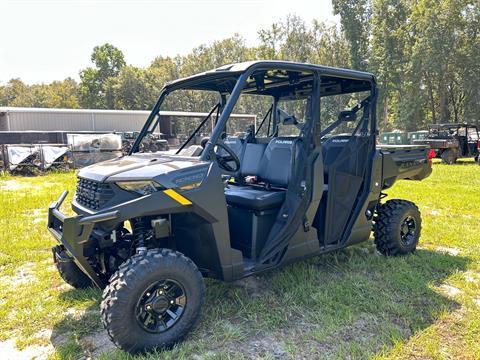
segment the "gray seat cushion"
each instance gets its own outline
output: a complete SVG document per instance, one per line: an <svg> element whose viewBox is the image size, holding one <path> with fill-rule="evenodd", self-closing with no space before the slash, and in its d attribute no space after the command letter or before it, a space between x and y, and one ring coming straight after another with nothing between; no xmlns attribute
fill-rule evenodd
<svg viewBox="0 0 480 360"><path fill-rule="evenodd" d="M225 190L226 201L230 205L243 208L260 211L270 209L279 208L285 200L285 190L266 190L258 187L250 186L240 186L230 185Z"/></svg>

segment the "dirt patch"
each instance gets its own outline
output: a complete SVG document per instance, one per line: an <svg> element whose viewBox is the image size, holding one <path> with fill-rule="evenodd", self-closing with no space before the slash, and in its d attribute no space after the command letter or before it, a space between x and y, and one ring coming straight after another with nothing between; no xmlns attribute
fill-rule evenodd
<svg viewBox="0 0 480 360"><path fill-rule="evenodd" d="M15 287L33 282L35 279L33 268L35 264L32 262L27 262L20 266L17 272L13 275L6 276L2 276L1 279L2 283L7 283L11 286Z"/></svg>
<svg viewBox="0 0 480 360"><path fill-rule="evenodd" d="M454 256L458 256L460 253L460 249L454 248L444 247L440 246L435 248L437 251L448 254Z"/></svg>
<svg viewBox="0 0 480 360"><path fill-rule="evenodd" d="M39 223L47 220L47 210L42 208L38 208L40 209L34 209L27 215L34 220L31 221L34 223Z"/></svg>
<svg viewBox="0 0 480 360"><path fill-rule="evenodd" d="M234 286L239 287L245 289L249 296L258 297L262 295L266 290L268 287L264 282L263 278L254 276L250 276L250 277L235 281L233 284Z"/></svg>
<svg viewBox="0 0 480 360"><path fill-rule="evenodd" d="M3 360L32 360L30 359L40 360L49 359L55 351L55 347L66 343L67 339L65 335L60 335L54 336L51 329L44 329L33 335L32 345L29 345L20 349L16 346L17 339L13 338L0 342L0 358Z"/></svg>
<svg viewBox="0 0 480 360"><path fill-rule="evenodd" d="M470 271L468 271L464 273L464 277L465 281L472 283L480 283L480 274L476 272Z"/></svg>
<svg viewBox="0 0 480 360"><path fill-rule="evenodd" d="M34 189L37 190L42 188L39 186L34 186L30 185L32 184L19 182L15 180L7 180L0 184L0 190L5 191L16 191L26 189L30 189L30 190Z"/></svg>
<svg viewBox="0 0 480 360"><path fill-rule="evenodd" d="M261 357L273 358L278 359L287 359L287 354L284 348L284 343L277 337L268 333L263 335L253 336L252 338L246 341L238 343L232 344L232 346L229 346L233 352L238 352L250 359L255 359Z"/></svg>
<svg viewBox="0 0 480 360"><path fill-rule="evenodd" d="M52 336L52 330L50 329L44 329L38 332L33 336L35 339L42 340L47 340L49 341Z"/></svg>
<svg viewBox="0 0 480 360"><path fill-rule="evenodd" d="M89 358L96 359L100 354L116 349L115 345L113 343L108 336L106 331L101 331L90 335L88 335L80 339L79 338L79 343L84 351L84 354Z"/></svg>
<svg viewBox="0 0 480 360"><path fill-rule="evenodd" d="M438 288L443 292L448 296L448 297L453 298L462 293L463 292L459 289L453 286L447 284L443 284Z"/></svg>
<svg viewBox="0 0 480 360"><path fill-rule="evenodd" d="M381 326L379 323L380 319L376 318L371 315L366 314L362 314L350 324L344 326L334 333L328 336L325 343L330 344L335 344L334 348L340 345L340 342L347 343L351 343L356 342L362 344L372 344L377 352L383 346L378 336L378 331ZM397 329L399 333L402 333L402 337L408 338L411 334L411 331L398 321L392 319L391 323Z"/></svg>
<svg viewBox="0 0 480 360"><path fill-rule="evenodd" d="M316 328L319 329L317 324L313 324L308 322L298 324L292 328L282 330L278 332L271 333L251 334L246 340L227 344L229 351L242 354L245 358L254 359L261 357L280 359L302 359L323 358L335 355L341 345L354 342L371 348L375 351L380 351L384 345L379 335L379 330L381 326L378 322L383 320L377 319L371 315L367 314L362 314L355 320L348 324L341 326L335 331L320 337L314 335ZM411 330L402 323L392 320L392 324L398 328L398 332L402 334L402 337L408 338L412 335ZM294 354L288 352L288 344L282 339L288 339L296 344L296 348Z"/></svg>
<svg viewBox="0 0 480 360"><path fill-rule="evenodd" d="M8 340L0 342L0 352L2 360L29 360L33 359L40 360L46 359L54 352L54 348L51 344L47 345L36 345L28 346L21 350L16 348L14 339L8 339Z"/></svg>
<svg viewBox="0 0 480 360"><path fill-rule="evenodd" d="M99 316L99 312L96 308L95 310L91 309L82 309L68 308L64 313L65 316L71 319L75 320L79 320L83 317L88 316L94 314L95 316Z"/></svg>

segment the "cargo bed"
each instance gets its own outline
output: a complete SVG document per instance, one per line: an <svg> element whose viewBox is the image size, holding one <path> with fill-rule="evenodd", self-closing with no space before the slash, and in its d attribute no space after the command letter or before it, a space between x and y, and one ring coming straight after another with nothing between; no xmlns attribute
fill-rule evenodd
<svg viewBox="0 0 480 360"><path fill-rule="evenodd" d="M383 168L382 175L382 188L386 189L390 187L398 180L404 179L407 180L421 180L427 177L431 174L432 170L430 163L429 155L430 147L425 145L377 145L377 149L381 155Z"/></svg>

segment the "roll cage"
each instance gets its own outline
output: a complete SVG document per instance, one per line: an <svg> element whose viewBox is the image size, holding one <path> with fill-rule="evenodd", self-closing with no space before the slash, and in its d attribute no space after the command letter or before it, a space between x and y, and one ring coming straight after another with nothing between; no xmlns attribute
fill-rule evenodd
<svg viewBox="0 0 480 360"><path fill-rule="evenodd" d="M280 100L297 99L308 99L304 124L295 142L297 149L290 153L302 153L291 167L291 177L284 188L285 198L277 213L275 222L256 261L253 272L276 265L285 258L292 256L285 253L292 236L299 241L305 235L299 235L298 230L303 227L306 233L312 226L318 234L316 244L306 242L301 246L316 246L316 251L339 248L363 238L370 232L370 219L366 217L359 218L359 214L368 210L372 212L378 200L376 193L372 193L371 183L376 131L375 110L376 90L374 75L368 73L304 64L270 61L260 62L237 64L170 83L164 87L131 152L135 152L142 139L159 113L162 104L168 94L180 89L217 91L219 95L219 104L212 108L207 118L217 111L218 115L213 131L200 156L199 160L211 162L218 158L215 147L222 141L229 118L241 94L268 95L273 96L272 121L272 137L269 143L286 141L290 142L292 138L284 140L275 136L279 122L278 104ZM369 96L351 110L340 112L338 119L321 131L320 102L323 97L369 91ZM348 135L338 135L328 138L329 134L343 123L355 121L359 110L363 110L363 115ZM278 163L277 170L283 167L283 163ZM265 189L269 190L268 175ZM316 219L310 224L306 218ZM240 190L243 196L248 194ZM347 205L337 207L342 203Z"/></svg>
<svg viewBox="0 0 480 360"><path fill-rule="evenodd" d="M429 137L448 138L454 135L464 136L468 136L469 130L473 130L477 134L477 138L479 138L479 132L477 126L473 124L463 123L445 123L443 124L430 124L428 127ZM463 128L465 133L466 134L458 134Z"/></svg>
<svg viewBox="0 0 480 360"><path fill-rule="evenodd" d="M311 123L320 124L320 108L319 103L321 97L365 91L371 91L371 98L376 97L375 78L373 74L345 69L283 61L255 61L224 66L217 69L167 83L162 90L158 99L131 149L130 154L138 151L142 139L146 136L154 121L158 122L160 109L167 95L176 90L200 90L217 91L219 95L219 102L201 123L202 124L216 112L217 116L217 121L210 138L201 156L202 160L214 160L214 147L221 137L231 113L241 93L273 96L275 100L272 109L276 107L278 99L292 97L310 97L316 101L310 101L309 110ZM270 111L265 118L269 117L268 126L276 127L276 112ZM372 132L376 133L376 124L372 117L370 128ZM310 126L319 134L321 127ZM292 94L292 85L294 90Z"/></svg>

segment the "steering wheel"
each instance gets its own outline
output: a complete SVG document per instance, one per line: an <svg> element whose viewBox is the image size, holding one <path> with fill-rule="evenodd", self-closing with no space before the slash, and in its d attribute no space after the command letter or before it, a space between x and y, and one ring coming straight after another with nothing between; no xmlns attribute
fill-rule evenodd
<svg viewBox="0 0 480 360"><path fill-rule="evenodd" d="M228 155L223 156L218 153L218 152L219 151L215 152L216 159L220 167L225 170L229 172L237 172L240 168L240 161L238 157L231 148L230 148L223 143L218 143L215 145L219 148L223 149L227 154ZM232 160L235 164L235 167L234 167L228 163L232 162Z"/></svg>

